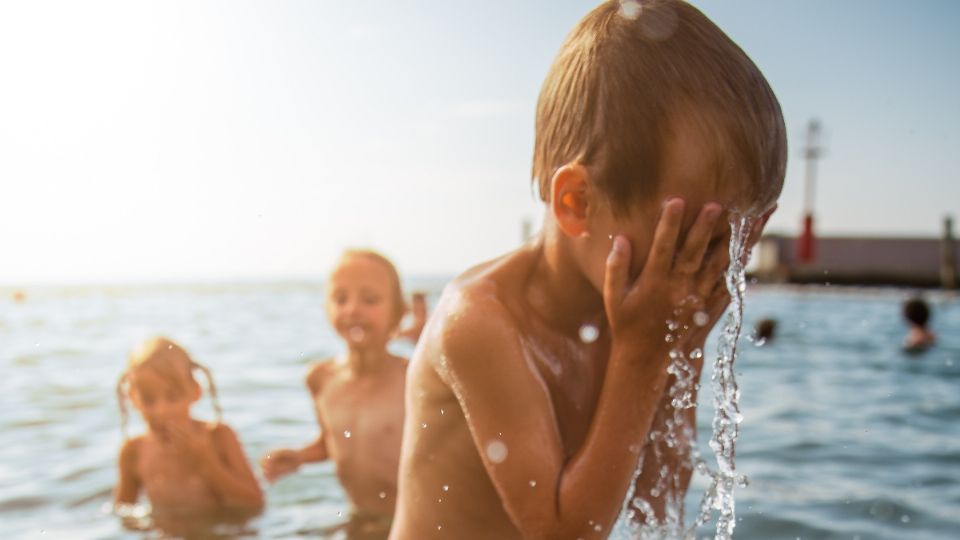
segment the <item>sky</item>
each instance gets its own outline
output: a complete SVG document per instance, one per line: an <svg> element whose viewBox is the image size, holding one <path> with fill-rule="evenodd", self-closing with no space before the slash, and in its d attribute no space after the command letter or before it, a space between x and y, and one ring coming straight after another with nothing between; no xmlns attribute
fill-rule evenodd
<svg viewBox="0 0 960 540"><path fill-rule="evenodd" d="M404 275L451 275L518 246L525 221L538 228L543 207L530 187L534 107L542 81L565 34L596 2L571 0L347 2L337 1L86 1L6 0L0 8L0 284L322 278L345 247L372 247L391 257ZM823 122L826 152L819 164L815 198L818 233L939 236L944 215L960 216L960 102L960 2L871 0L699 0L693 2L731 36L761 67L783 106L791 146L786 185L768 231L794 234L800 226L803 194L803 134L811 117Z"/></svg>

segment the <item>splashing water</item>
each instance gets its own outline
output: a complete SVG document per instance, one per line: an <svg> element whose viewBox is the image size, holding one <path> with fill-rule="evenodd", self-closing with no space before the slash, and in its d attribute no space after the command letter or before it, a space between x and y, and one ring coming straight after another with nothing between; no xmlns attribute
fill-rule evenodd
<svg viewBox="0 0 960 540"><path fill-rule="evenodd" d="M664 496L665 509L663 522L656 522L654 509L643 493L634 493L633 481L613 537L642 539L671 538L695 539L697 528L709 522L714 510L719 512L715 539L730 540L736 523L734 489L747 484L746 476L737 475L735 465L735 445L742 416L739 409L740 394L733 367L741 334L745 284L745 267L748 259L747 242L756 218L734 214L730 219L731 232L730 255L731 262L725 274L725 284L732 301L723 323L711 378L714 408L713 433L709 443L717 461L717 471L712 470L700 456L694 444L695 426L688 425L684 412L695 406L695 394L699 386L696 381L696 370L692 363L703 358L703 351L697 349L687 352L676 346L670 352L670 363L666 371L676 379L668 394L672 407L672 415L666 419L664 431L650 433L651 442L661 442L685 460L674 472L663 466L650 495L654 497ZM710 479L700 504L696 520L686 529L683 522L683 494L681 472L682 468L690 468ZM667 342L676 342L678 327L674 321L667 321ZM697 312L694 316L694 325L705 326L707 313ZM651 444L655 460L662 462L660 444ZM635 474L638 478L643 468L643 458Z"/></svg>
<svg viewBox="0 0 960 540"><path fill-rule="evenodd" d="M713 367L712 381L714 406L713 433L709 444L716 458L718 471L711 471L701 462L697 464L697 469L707 473L712 479L701 503L699 513L692 530L710 520L711 508L719 511L715 538L722 540L730 539L736 526L734 490L737 485L746 486L746 476L737 477L735 465L735 446L740 424L743 418L739 408L740 393L733 366L742 329L743 304L746 287L745 276L745 267L749 256L747 242L755 220L748 216L731 216L730 265L725 276L726 287L731 297L731 305L724 322Z"/></svg>

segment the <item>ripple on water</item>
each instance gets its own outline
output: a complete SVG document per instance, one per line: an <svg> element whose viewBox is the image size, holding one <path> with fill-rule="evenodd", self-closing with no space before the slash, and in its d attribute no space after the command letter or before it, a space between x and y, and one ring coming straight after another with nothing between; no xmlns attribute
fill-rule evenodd
<svg viewBox="0 0 960 540"><path fill-rule="evenodd" d="M35 509L52 503L52 500L44 496L19 496L0 501L0 513L5 512L18 512Z"/></svg>

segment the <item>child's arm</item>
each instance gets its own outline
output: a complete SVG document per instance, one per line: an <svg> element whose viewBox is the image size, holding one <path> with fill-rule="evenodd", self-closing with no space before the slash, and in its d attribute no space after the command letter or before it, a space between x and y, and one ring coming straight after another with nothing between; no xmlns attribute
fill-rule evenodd
<svg viewBox="0 0 960 540"><path fill-rule="evenodd" d="M538 373L507 308L488 295L478 295L473 306L467 299L444 332L445 366L439 366L462 406L479 453L509 516L525 538L585 538L608 533L619 512L664 389L670 344L664 342L665 324L680 301L702 288L701 261L720 208L715 204L704 207L681 249L677 248L684 203L677 198L665 205L649 256L639 277L632 284L627 276L631 259L629 241L618 235L608 260L603 295L612 337L610 357L601 393L588 433L578 452L567 461L549 392Z"/></svg>
<svg viewBox="0 0 960 540"><path fill-rule="evenodd" d="M137 501L140 489L140 482L136 470L136 466L140 443L140 437L126 440L121 448L118 460L119 478L114 491L114 504L133 504Z"/></svg>
<svg viewBox="0 0 960 540"><path fill-rule="evenodd" d="M263 496L259 485L251 470L239 440L233 430L226 425L221 423L198 430L192 426L168 425L171 441L185 454L198 463L205 478L219 497L224 506L256 510L263 508Z"/></svg>
<svg viewBox="0 0 960 540"><path fill-rule="evenodd" d="M264 476L268 482L272 483L286 475L296 472L304 463L319 462L328 459L328 454L325 439L325 430L322 425L322 421L317 410L317 417L320 433L316 439L309 444L299 449L282 448L270 451L261 458L260 463ZM312 403L316 404L330 367L326 362L313 365L308 372L305 382L311 395Z"/></svg>

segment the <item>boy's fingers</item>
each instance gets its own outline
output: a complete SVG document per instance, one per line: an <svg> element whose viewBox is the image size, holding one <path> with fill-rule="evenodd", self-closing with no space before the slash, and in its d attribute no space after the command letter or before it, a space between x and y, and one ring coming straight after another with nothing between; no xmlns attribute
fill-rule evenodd
<svg viewBox="0 0 960 540"><path fill-rule="evenodd" d="M721 206L716 203L708 203L702 208L688 234L680 251L677 255L674 265L674 271L687 274L694 274L700 269L703 258L708 246L717 220L722 210Z"/></svg>
<svg viewBox="0 0 960 540"><path fill-rule="evenodd" d="M685 202L679 198L672 198L665 203L657 224L649 256L645 267L658 272L666 274L672 265L683 217Z"/></svg>
<svg viewBox="0 0 960 540"><path fill-rule="evenodd" d="M729 248L730 238L729 234L724 236L724 240L712 247L697 277L696 292L702 298L706 298L710 297L718 283L721 283L721 289L725 273L729 265Z"/></svg>
<svg viewBox="0 0 960 540"><path fill-rule="evenodd" d="M629 266L631 258L631 248L628 240L623 235L616 235L613 239L611 250L606 261L603 289L604 304L608 315L614 312L613 308L623 296L629 276Z"/></svg>

